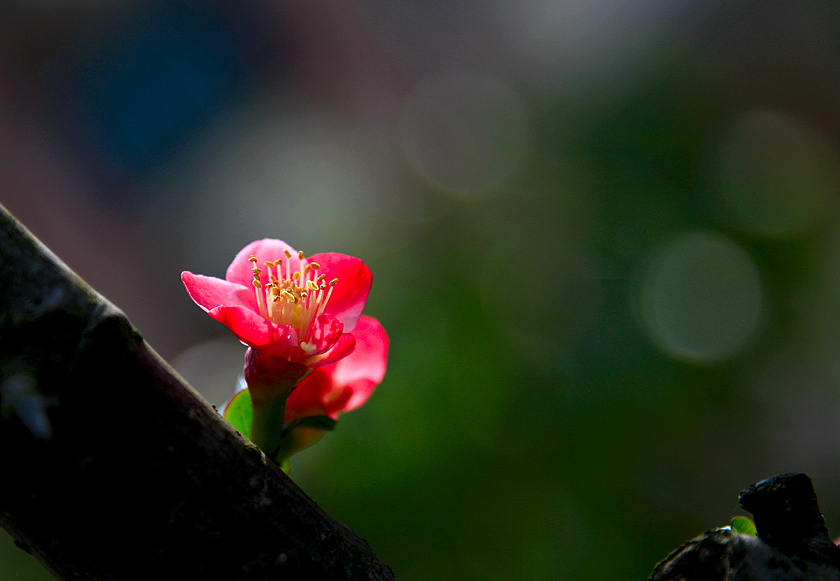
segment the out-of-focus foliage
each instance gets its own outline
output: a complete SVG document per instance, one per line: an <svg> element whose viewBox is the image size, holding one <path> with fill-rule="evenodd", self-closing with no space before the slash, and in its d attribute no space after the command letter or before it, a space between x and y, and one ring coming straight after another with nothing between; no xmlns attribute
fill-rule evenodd
<svg viewBox="0 0 840 581"><path fill-rule="evenodd" d="M244 349L196 310L180 288L181 269L221 276L231 255L251 239L277 236L309 253L334 251L361 256L375 275L366 312L381 319L392 340L387 378L364 408L342 416L335 431L296 458L291 475L325 510L361 534L402 579L639 579L682 541L732 520L740 489L778 472L806 472L813 478L831 533L840 534L840 103L840 19L830 2L528 2L520 3L312 2L301 5L116 3L9 3L0 9L0 141L4 189L0 200L86 279L124 309L154 346L217 405L232 395ZM3 538L0 578L39 579L31 559Z"/></svg>

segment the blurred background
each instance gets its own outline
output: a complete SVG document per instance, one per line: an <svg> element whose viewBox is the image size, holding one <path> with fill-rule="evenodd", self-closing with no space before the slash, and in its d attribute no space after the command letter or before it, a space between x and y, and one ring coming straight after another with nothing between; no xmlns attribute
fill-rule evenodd
<svg viewBox="0 0 840 581"><path fill-rule="evenodd" d="M802 471L813 477L832 534L840 534L840 10L834 2L606 0L279 2L6 1L0 4L0 201L79 274L124 310L156 349L215 405L230 397L245 348L189 300L178 278L182 269L221 277L236 252L254 238L278 237L309 254L331 250L363 257L375 276L366 312L382 321L392 338L389 374L367 406L341 418L337 431L293 461L292 476L327 512L365 537L401 580L646 579L654 564L684 541L740 513L738 491L778 472ZM0 579L48 579L48 575L3 532L0 536Z"/></svg>

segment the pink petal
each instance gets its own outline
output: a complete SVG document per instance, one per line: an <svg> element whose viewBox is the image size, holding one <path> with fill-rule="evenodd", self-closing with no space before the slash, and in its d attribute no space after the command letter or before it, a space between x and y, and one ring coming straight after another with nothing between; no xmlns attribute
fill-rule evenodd
<svg viewBox="0 0 840 581"><path fill-rule="evenodd" d="M203 309L207 311L220 306L239 306L253 310L257 309L255 295L252 289L244 286L213 277L194 274L186 270L181 276L182 280L190 297Z"/></svg>
<svg viewBox="0 0 840 581"><path fill-rule="evenodd" d="M387 366L387 358L389 346L389 339L383 327L376 319L364 315L359 321L353 334L356 338L356 348L351 354L333 364L335 366L332 373L335 384L348 386L351 390L352 394L342 411L350 411L359 407L364 404L384 377Z"/></svg>
<svg viewBox="0 0 840 581"><path fill-rule="evenodd" d="M274 239L262 239L249 244L240 251L227 269L226 280L246 286L252 285L254 264L248 259L254 255L258 260L258 266L265 272L264 261L283 260L284 266L287 259L285 252L287 250L292 254L291 267L296 271L299 265L298 252L283 241ZM263 282L268 282L266 275L263 272Z"/></svg>
<svg viewBox="0 0 840 581"><path fill-rule="evenodd" d="M355 409L364 404L384 377L386 368L389 343L387 335L379 322L371 317L364 316L360 318L354 333L356 337L356 348L351 354L332 363L316 368L300 382L287 401L286 422L310 415L325 414L336 420L341 413Z"/></svg>
<svg viewBox="0 0 840 581"><path fill-rule="evenodd" d="M337 253L324 253L314 255L307 260L320 264L318 272L325 275L327 283L333 279L338 279L328 304L324 312L340 320L344 325L344 332L351 332L354 328L358 319L363 311L372 283L372 274L368 268L361 259Z"/></svg>
<svg viewBox="0 0 840 581"><path fill-rule="evenodd" d="M274 326L255 311L251 309L239 306L219 306L208 311L209 315L229 328L241 342L251 347L258 348L274 343Z"/></svg>
<svg viewBox="0 0 840 581"><path fill-rule="evenodd" d="M315 367L325 365L334 362L347 356L354 351L356 341L353 334L342 334L332 346L325 352L307 357L303 357L300 361L310 367Z"/></svg>
<svg viewBox="0 0 840 581"><path fill-rule="evenodd" d="M327 315L320 315L313 323L306 342L310 344L314 347L314 353L324 353L332 347L343 333L343 325L339 320Z"/></svg>
<svg viewBox="0 0 840 581"><path fill-rule="evenodd" d="M331 365L314 368L298 385L292 392L286 403L285 424L296 419L316 415L327 415L323 402L334 389L330 370Z"/></svg>

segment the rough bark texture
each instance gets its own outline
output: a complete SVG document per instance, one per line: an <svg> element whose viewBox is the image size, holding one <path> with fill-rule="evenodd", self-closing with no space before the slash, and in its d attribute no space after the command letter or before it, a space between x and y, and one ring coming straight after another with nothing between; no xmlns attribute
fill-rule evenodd
<svg viewBox="0 0 840 581"><path fill-rule="evenodd" d="M25 230L0 205L0 465L0 521L21 548L31 553L60 579L326 579L393 580L393 573L354 532L329 517L254 446L244 439L152 351L122 313L86 285Z"/></svg>
<svg viewBox="0 0 840 581"><path fill-rule="evenodd" d="M650 581L840 581L840 550L829 537L811 480L804 474L787 473L762 481L741 492L739 499L742 508L753 514L758 536L741 534L727 527L709 531L682 546L657 565L650 577Z"/></svg>

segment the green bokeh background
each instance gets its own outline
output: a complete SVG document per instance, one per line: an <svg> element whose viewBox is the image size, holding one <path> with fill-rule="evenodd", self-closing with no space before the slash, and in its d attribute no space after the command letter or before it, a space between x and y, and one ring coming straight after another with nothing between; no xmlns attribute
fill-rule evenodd
<svg viewBox="0 0 840 581"><path fill-rule="evenodd" d="M271 235L310 252L337 251L362 257L375 275L366 313L381 319L392 340L385 382L365 407L341 418L336 431L294 459L291 476L321 507L364 537L401 580L646 579L654 564L684 541L741 513L736 495L749 484L780 472L803 471L813 477L831 532L840 534L840 96L840 15L832 3L728 3L728 9L688 8L641 43L597 45L604 54L563 52L547 65L523 51L504 62L463 57L412 71L411 90L362 116L322 102L288 89L261 89L214 122L131 190L138 200L110 210L109 219L133 221L149 239L146 258L120 287L117 262L90 260L17 197L1 200L89 281L125 309L149 339L213 403L224 401L213 382L233 388L242 346L195 308L178 285L183 269L220 276L235 253L250 240ZM4 534L0 543L0 579L50 578ZM708 255L696 236L721 243L721 255ZM430 117L416 94L432 100ZM223 159L235 172L213 169ZM594 38L615 30L592 27ZM486 13L504 19L499 6Z"/></svg>

